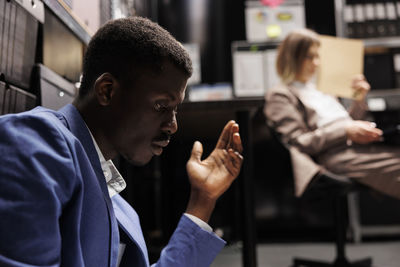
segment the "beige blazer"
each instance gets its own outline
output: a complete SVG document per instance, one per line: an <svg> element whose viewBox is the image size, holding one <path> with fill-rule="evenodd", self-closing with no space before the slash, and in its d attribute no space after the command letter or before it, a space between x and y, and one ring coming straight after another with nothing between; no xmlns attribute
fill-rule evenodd
<svg viewBox="0 0 400 267"><path fill-rule="evenodd" d="M314 176L323 169L325 158L332 158L333 155L332 148L346 146L347 138L346 139L345 125L349 119L342 119L329 124L321 128L317 128L317 117L314 110L304 105L299 95L290 86L280 85L269 90L265 97L266 100L264 110L269 126L275 129L281 140L288 148L290 152L295 186L295 192L296 196L301 196L309 183ZM365 106L357 104L352 107L352 112L349 112L351 116L359 117L365 113Z"/></svg>

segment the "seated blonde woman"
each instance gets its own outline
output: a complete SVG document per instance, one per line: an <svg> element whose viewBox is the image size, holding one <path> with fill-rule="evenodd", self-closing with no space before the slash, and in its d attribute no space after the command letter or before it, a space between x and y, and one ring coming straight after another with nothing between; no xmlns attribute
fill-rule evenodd
<svg viewBox="0 0 400 267"><path fill-rule="evenodd" d="M346 176L372 188L396 198L400 198L400 148L387 146L382 143L382 132L374 123L362 120L366 110L365 97L370 88L369 84L361 74L354 78L352 87L361 97L351 105L350 109L346 110L335 97L318 91L313 81L314 76L319 65L319 52L320 43L317 34L311 30L301 29L290 33L280 45L276 62L277 72L281 79L281 84L267 91L264 111L269 125L278 133L282 142L288 146L291 156L297 196L302 194L312 179L324 169L336 174Z"/></svg>

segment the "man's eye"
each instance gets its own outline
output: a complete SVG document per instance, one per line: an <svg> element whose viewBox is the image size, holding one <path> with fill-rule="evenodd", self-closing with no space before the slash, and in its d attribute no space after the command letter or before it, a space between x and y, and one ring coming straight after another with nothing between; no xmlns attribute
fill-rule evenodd
<svg viewBox="0 0 400 267"><path fill-rule="evenodd" d="M163 112L167 110L168 110L168 105L161 103L155 103L154 108L155 110L159 112Z"/></svg>
<svg viewBox="0 0 400 267"><path fill-rule="evenodd" d="M161 113L168 112L173 112L175 116L176 114L177 116L177 111L178 107L176 106L171 107L166 104L161 103L157 103L154 105L154 109L158 112L163 112Z"/></svg>

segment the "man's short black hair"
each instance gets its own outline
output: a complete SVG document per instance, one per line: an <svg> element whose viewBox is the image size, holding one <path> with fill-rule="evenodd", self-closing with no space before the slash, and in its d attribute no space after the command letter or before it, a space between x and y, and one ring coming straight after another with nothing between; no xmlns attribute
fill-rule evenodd
<svg viewBox="0 0 400 267"><path fill-rule="evenodd" d="M189 78L192 73L192 64L189 55L179 42L167 31L157 24L147 19L135 16L135 17L124 18L110 21L100 28L92 38L85 53L83 65L83 73L79 95L81 97L85 96L92 87L96 79L102 74L108 72L122 82L131 82L139 75L143 69L149 69L155 72L161 72L164 61L169 61L179 68Z"/></svg>

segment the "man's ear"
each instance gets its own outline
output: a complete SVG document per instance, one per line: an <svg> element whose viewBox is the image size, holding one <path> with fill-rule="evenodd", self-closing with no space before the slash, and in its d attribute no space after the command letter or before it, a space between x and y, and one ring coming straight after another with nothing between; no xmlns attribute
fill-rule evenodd
<svg viewBox="0 0 400 267"><path fill-rule="evenodd" d="M103 73L103 74L99 76L96 80L94 84L94 92L97 100L100 105L105 106L109 105L111 102L111 100L115 93L116 89L119 85L117 81L113 75L109 73Z"/></svg>

